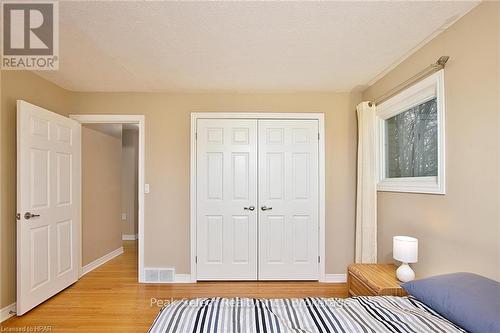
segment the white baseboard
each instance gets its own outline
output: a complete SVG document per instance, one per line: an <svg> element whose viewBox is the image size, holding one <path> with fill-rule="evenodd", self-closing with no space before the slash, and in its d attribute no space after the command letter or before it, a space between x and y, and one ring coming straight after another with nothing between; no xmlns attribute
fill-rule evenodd
<svg viewBox="0 0 500 333"><path fill-rule="evenodd" d="M196 282L192 280L191 275L192 274L176 274L175 277L175 281L172 283L194 283Z"/></svg>
<svg viewBox="0 0 500 333"><path fill-rule="evenodd" d="M347 281L347 274L325 274L324 278L318 282L327 283L346 283ZM154 281L156 282L151 282L145 281L142 283L196 283L196 279L195 281L191 276L191 274L175 274L175 280L170 282L171 281L167 282L164 281L160 282Z"/></svg>
<svg viewBox="0 0 500 333"><path fill-rule="evenodd" d="M12 316L15 315L16 308L16 304L15 302L1 309L0 310L0 323L6 320ZM12 311L13 313L10 312Z"/></svg>
<svg viewBox="0 0 500 333"><path fill-rule="evenodd" d="M82 268L80 277L86 274L107 262L112 259L124 253L123 247L121 247L103 256L84 266Z"/></svg>
<svg viewBox="0 0 500 333"><path fill-rule="evenodd" d="M122 240L127 240L125 241L132 240L137 240L138 238L138 234L123 234L122 236Z"/></svg>
<svg viewBox="0 0 500 333"><path fill-rule="evenodd" d="M345 274L325 274L324 279L320 280L320 282L327 283L346 283L347 281L347 275Z"/></svg>

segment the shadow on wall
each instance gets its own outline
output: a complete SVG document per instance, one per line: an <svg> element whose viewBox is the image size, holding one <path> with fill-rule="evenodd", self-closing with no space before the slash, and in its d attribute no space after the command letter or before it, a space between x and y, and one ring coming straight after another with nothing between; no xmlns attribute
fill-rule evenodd
<svg viewBox="0 0 500 333"><path fill-rule="evenodd" d="M123 239L135 239L138 234L138 164L139 132L138 126L134 124L123 124L122 141L122 211L121 215L122 223L122 231Z"/></svg>

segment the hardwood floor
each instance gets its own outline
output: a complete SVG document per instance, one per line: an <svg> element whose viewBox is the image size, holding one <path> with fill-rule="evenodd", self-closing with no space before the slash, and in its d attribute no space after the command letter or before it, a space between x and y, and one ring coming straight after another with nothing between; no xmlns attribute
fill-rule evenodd
<svg viewBox="0 0 500 333"><path fill-rule="evenodd" d="M0 324L0 331L4 332L13 327L33 329L39 326L47 326L45 332L146 332L159 311L159 307L153 303L157 300L167 300L211 296L276 298L313 296L334 297L347 297L347 284L330 284L314 282L199 282L195 284L138 284L137 279L137 247L135 241L125 241L123 254L84 276L76 283L21 317L12 317Z"/></svg>

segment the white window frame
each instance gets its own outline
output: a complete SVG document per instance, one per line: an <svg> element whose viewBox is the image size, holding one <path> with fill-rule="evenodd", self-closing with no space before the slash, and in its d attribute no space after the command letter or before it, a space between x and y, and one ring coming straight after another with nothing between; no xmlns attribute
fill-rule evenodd
<svg viewBox="0 0 500 333"><path fill-rule="evenodd" d="M378 178L377 190L381 191L438 194L445 194L445 107L444 84L444 70L440 70L379 105L376 110L377 122L377 134L378 148L377 152ZM429 177L412 177L386 178L386 127L385 129L386 120L430 99L434 97L437 99L438 137L438 175Z"/></svg>

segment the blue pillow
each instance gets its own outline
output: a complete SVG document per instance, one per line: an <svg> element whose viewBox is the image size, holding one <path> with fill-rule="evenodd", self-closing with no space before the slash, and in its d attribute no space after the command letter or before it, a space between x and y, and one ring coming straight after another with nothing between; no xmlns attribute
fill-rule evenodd
<svg viewBox="0 0 500 333"><path fill-rule="evenodd" d="M454 273L416 280L404 283L402 286L408 293L434 310L444 317L466 330L471 332L500 333L500 283L490 279L471 273Z"/></svg>

